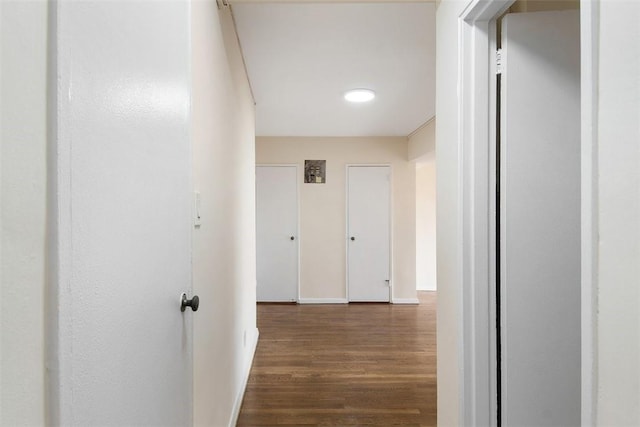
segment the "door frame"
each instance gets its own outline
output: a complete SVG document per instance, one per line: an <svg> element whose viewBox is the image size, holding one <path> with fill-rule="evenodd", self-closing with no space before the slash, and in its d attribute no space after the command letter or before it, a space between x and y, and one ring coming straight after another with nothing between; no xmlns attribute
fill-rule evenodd
<svg viewBox="0 0 640 427"><path fill-rule="evenodd" d="M393 240L394 242L393 230L393 168L391 163L361 163L363 164L349 163L345 165L345 233L344 237L345 245L345 293L347 303L350 302L349 291L349 228L349 167L389 167L389 299L388 303L393 303Z"/></svg>
<svg viewBox="0 0 640 427"><path fill-rule="evenodd" d="M299 184L300 180L305 178L300 173L301 169L297 163L280 163L276 164L258 163L254 167L294 167L296 172L296 179L295 183L296 187L296 238L297 242L296 267L297 270L296 275L296 295L295 302L300 304L300 291L301 269L301 255L300 210L300 186ZM256 233L257 231L257 221L256 223ZM257 200L257 191L256 193L256 202Z"/></svg>
<svg viewBox="0 0 640 427"><path fill-rule="evenodd" d="M458 167L461 179L459 198L461 213L458 225L460 250L457 256L462 288L458 302L459 346L461 350L458 361L461 374L459 378L459 415L462 425L497 425L496 400L495 334L493 324L495 317L495 265L489 254L495 255L495 216L493 212L495 175L494 154L491 141L495 140L495 59L495 19L512 4L515 0L471 0L459 16L459 53L458 86L460 90L458 109ZM599 2L595 0L580 0L581 37L581 241L581 361L582 365L581 386L581 411L582 425L594 425L597 389L595 372L597 257L597 81L599 22Z"/></svg>

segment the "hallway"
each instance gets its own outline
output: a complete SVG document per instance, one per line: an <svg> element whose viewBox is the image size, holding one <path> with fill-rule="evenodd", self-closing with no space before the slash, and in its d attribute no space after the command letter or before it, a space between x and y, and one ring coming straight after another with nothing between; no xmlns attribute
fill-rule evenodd
<svg viewBox="0 0 640 427"><path fill-rule="evenodd" d="M257 316L260 338L237 426L289 425L371 425L388 426L395 425L436 426L436 292L418 292L421 305L366 304L320 305L258 304Z"/></svg>

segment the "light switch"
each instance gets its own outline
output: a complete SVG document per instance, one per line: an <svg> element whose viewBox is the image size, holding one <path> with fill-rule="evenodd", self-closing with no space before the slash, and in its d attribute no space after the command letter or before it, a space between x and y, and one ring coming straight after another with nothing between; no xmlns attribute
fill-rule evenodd
<svg viewBox="0 0 640 427"><path fill-rule="evenodd" d="M201 196L199 191L195 191L194 194L194 226L198 228L201 224Z"/></svg>

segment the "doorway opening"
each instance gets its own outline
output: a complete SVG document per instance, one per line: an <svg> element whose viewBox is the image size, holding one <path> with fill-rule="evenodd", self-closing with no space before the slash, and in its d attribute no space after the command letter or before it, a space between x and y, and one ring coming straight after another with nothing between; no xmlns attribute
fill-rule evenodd
<svg viewBox="0 0 640 427"><path fill-rule="evenodd" d="M463 286L462 292L463 362L464 373L461 378L464 404L461 411L464 424L504 425L515 421L504 413L516 414L518 409L511 405L516 402L513 392L518 389L510 382L512 370L505 370L505 366L514 367L513 333L509 328L514 325L513 287L512 278L514 257L508 254L514 248L512 222L508 215L515 213L505 192L514 190L509 185L513 178L513 168L509 169L513 148L507 145L514 136L504 132L506 126L514 127L512 114L505 114L505 87L509 92L509 83L496 75L500 66L510 66L497 63L501 56L496 54L503 36L497 22L503 15L536 14L546 9L578 9L580 2L519 2L495 0L470 5L461 16L462 62L466 66L460 72L461 102L460 134L463 154L460 167L463 171ZM592 75L586 74L573 85L577 96L577 112L571 123L577 139L573 154L572 183L577 183L571 191L570 210L574 214L573 224L558 226L563 233L570 227L577 238L573 245L571 305L571 357L575 364L572 371L571 416L573 420L589 419L591 400L588 348L592 343L589 330L583 327L592 307L580 282L581 272L589 268L589 260L581 256L590 245L590 236L581 232L581 216L588 208L581 196L590 192L589 188L580 188L581 178L580 167L590 159L580 154L591 142L588 124L579 114L591 101L583 96L592 90ZM570 53L576 57L588 50L593 28L583 26L581 35L579 28L575 33L576 42ZM578 76L589 67L592 57L577 59ZM580 21L592 16L592 9L576 11ZM537 351L552 355L555 348L545 348ZM527 274L544 281L543 273ZM535 305L528 303L521 307L523 312ZM555 27L544 27L548 32L555 33ZM553 75L553 71L546 71L542 75ZM544 263L540 272L550 267ZM592 20L586 19L585 23L591 26ZM526 109L528 102L519 102ZM525 43L537 43L531 38ZM497 172L511 171L511 175ZM520 225L520 229L534 228ZM564 170L556 170L559 176Z"/></svg>

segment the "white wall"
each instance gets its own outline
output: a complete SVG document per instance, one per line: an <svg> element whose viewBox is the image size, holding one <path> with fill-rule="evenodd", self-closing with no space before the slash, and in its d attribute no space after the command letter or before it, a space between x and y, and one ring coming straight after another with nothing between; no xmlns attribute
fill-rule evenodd
<svg viewBox="0 0 640 427"><path fill-rule="evenodd" d="M564 10L575 9L579 9L580 5L580 0L518 0L510 7L509 12L512 13L534 12L541 11Z"/></svg>
<svg viewBox="0 0 640 427"><path fill-rule="evenodd" d="M292 138L260 137L256 143L256 163L261 164L295 163L299 165L299 178L302 183L305 160L327 160L327 184L301 184L300 191L301 299L346 298L346 247L345 240L346 164L382 163L392 165L393 235L393 301L416 300L415 269L415 167L407 158L407 138Z"/></svg>
<svg viewBox="0 0 640 427"><path fill-rule="evenodd" d="M235 425L234 418L239 408L257 337L255 306L256 269L255 258L255 180L254 107L244 70L230 12L226 10L218 11L215 0L193 2L191 15L192 25L192 121L194 189L201 193L201 211L202 225L193 232L193 270L194 292L200 296L203 304L195 319L194 343L195 349L194 385L195 389L194 416L195 425L208 426Z"/></svg>
<svg viewBox="0 0 640 427"><path fill-rule="evenodd" d="M417 161L424 157L432 157L435 152L435 134L436 122L435 117L428 121L422 126L412 133L408 138L408 159L412 161Z"/></svg>
<svg viewBox="0 0 640 427"><path fill-rule="evenodd" d="M416 286L418 290L429 290L433 291L437 290L436 264L436 176L435 153L433 157L416 163Z"/></svg>
<svg viewBox="0 0 640 427"><path fill-rule="evenodd" d="M2 67L0 104L1 130L1 247L0 328L1 332L0 351L0 425L6 426L45 425L44 316L46 224L46 100L47 4L43 1L2 1L0 5L0 63Z"/></svg>
<svg viewBox="0 0 640 427"><path fill-rule="evenodd" d="M461 196L459 191L460 183L458 136L458 76L455 70L459 70L459 28L458 17L469 2L465 0L442 0L438 5L436 19L436 117L437 207L437 267L438 301L437 323L438 327L437 341L438 375L438 425L443 426L460 426L459 413L460 405L459 368L459 341L462 332L459 327L461 289L460 240Z"/></svg>
<svg viewBox="0 0 640 427"><path fill-rule="evenodd" d="M416 286L418 290L436 290L436 188L435 137L435 119L433 119L409 137L408 145L409 159L415 162L416 166Z"/></svg>
<svg viewBox="0 0 640 427"><path fill-rule="evenodd" d="M605 426L640 426L640 115L640 4L636 1L604 1L600 4L599 72L598 169L598 208L595 214L598 219L599 237L598 251L597 334L596 355L597 383L597 424Z"/></svg>

